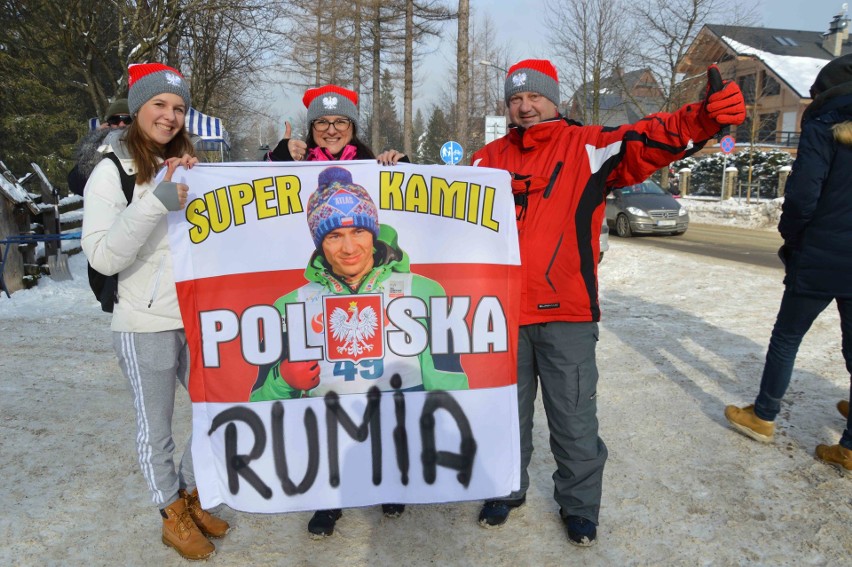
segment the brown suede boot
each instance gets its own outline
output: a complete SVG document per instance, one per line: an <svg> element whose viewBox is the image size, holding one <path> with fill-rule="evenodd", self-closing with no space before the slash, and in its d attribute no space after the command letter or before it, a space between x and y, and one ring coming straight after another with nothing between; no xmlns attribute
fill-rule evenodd
<svg viewBox="0 0 852 567"><path fill-rule="evenodd" d="M815 453L818 459L826 463L837 467L843 474L848 475L852 474L852 450L846 448L838 444L829 446L820 444L816 448Z"/></svg>
<svg viewBox="0 0 852 567"><path fill-rule="evenodd" d="M849 401L845 400L842 400L837 403L837 410L841 413L843 417L848 419L849 409Z"/></svg>
<svg viewBox="0 0 852 567"><path fill-rule="evenodd" d="M725 416L734 429L755 440L766 443L772 442L774 434L774 422L762 420L755 415L753 405L749 405L743 408L732 405L725 407Z"/></svg>
<svg viewBox="0 0 852 567"><path fill-rule="evenodd" d="M163 543L174 548L183 558L190 560L198 560L207 559L215 553L215 547L200 531L191 517L184 498L179 498L162 511L164 515L162 538Z"/></svg>
<svg viewBox="0 0 852 567"><path fill-rule="evenodd" d="M179 494L185 501L190 514L193 520L202 533L208 537L215 538L221 538L229 532L230 528L228 522L214 516L201 508L197 488L190 493L180 488Z"/></svg>

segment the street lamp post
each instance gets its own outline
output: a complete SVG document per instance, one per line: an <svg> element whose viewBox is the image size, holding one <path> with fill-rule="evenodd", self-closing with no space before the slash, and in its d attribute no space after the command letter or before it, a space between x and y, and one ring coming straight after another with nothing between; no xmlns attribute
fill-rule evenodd
<svg viewBox="0 0 852 567"><path fill-rule="evenodd" d="M500 94L502 83L501 76L498 72L497 76L498 82L497 94L495 102L495 107L497 115L502 113L503 108L500 102L501 100ZM478 63L484 66L490 67L502 72L504 76L508 74L508 70L501 67L487 60L480 60Z"/></svg>
<svg viewBox="0 0 852 567"><path fill-rule="evenodd" d="M496 116L485 116L485 122L484 139L486 144L506 134L506 120L501 101L500 93L502 89L502 75L498 72L498 86L495 104L496 110ZM480 60L479 64L492 68L507 75L507 70L486 60Z"/></svg>

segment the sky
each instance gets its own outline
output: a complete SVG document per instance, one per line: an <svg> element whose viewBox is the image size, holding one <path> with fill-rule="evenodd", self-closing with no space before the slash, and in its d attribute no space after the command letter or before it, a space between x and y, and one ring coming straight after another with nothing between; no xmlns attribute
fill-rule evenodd
<svg viewBox="0 0 852 567"><path fill-rule="evenodd" d="M475 19L480 14L487 11L498 31L498 35L508 44L510 57L516 60L528 58L546 58L552 56L546 37L548 32L541 20L543 0L470 0ZM758 4L763 26L772 28L826 31L831 20L840 10L841 2L834 0L765 0L757 2L751 1ZM452 24L447 26L445 38L427 47L433 52L425 58L416 73L415 108L427 112L433 104L440 104L446 90L446 82L455 66L455 30ZM283 133L283 120L292 120L304 115L304 108L301 102L301 94L288 85L281 85L274 89L277 101L273 107L273 113L278 113L282 121L280 129ZM397 106L399 111L402 107L400 93L400 101Z"/></svg>

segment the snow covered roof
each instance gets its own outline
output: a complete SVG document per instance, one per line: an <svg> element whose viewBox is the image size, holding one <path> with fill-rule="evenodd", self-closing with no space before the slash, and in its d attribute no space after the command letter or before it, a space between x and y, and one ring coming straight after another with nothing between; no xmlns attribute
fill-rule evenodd
<svg viewBox="0 0 852 567"><path fill-rule="evenodd" d="M0 192L14 203L19 204L30 200L30 199L26 191L17 183L13 183L7 179L2 175L0 175Z"/></svg>
<svg viewBox="0 0 852 567"><path fill-rule="evenodd" d="M727 36L722 36L722 40L739 55L750 55L759 59L802 98L810 98L809 90L820 70L828 63L829 59L802 56L776 54L755 48L737 41Z"/></svg>

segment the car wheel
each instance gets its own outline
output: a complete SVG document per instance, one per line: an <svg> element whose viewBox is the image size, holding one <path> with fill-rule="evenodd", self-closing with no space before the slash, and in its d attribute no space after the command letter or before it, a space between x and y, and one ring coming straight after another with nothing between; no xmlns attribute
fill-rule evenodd
<svg viewBox="0 0 852 567"><path fill-rule="evenodd" d="M626 215L620 213L616 220L616 232L619 237L624 238L628 238L632 236L632 232L631 230L629 221Z"/></svg>

